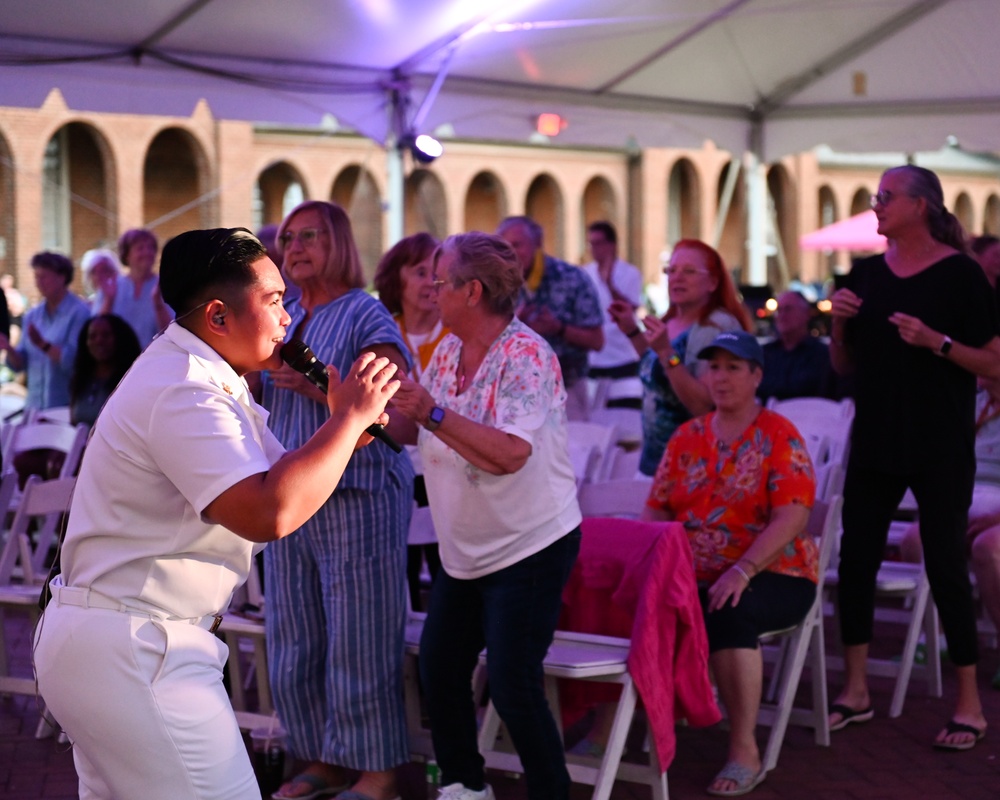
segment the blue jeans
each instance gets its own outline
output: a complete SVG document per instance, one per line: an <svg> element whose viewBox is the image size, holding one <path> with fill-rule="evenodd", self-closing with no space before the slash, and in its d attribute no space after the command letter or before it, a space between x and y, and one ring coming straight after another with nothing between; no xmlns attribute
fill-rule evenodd
<svg viewBox="0 0 1000 800"><path fill-rule="evenodd" d="M524 767L529 800L568 800L569 782L562 741L544 693L543 661L559 619L562 591L579 551L580 531L578 527L543 550L493 574L471 580L457 580L442 570L435 579L420 647L420 672L428 709L434 748L444 786L456 782L478 791L485 786L484 761L477 748L476 712L471 691L471 677L483 646L488 651L490 697L507 728Z"/></svg>

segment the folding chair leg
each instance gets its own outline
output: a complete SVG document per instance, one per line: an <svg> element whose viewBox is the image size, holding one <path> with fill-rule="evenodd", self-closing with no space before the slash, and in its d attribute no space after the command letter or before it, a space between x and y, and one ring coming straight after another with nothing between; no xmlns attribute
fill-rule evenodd
<svg viewBox="0 0 1000 800"><path fill-rule="evenodd" d="M821 617L820 621L814 631L814 638L810 648L810 661L815 741L819 746L831 746L828 710L829 705L828 688L826 676L825 652L825 636Z"/></svg>
<svg viewBox="0 0 1000 800"><path fill-rule="evenodd" d="M623 684L621 697L619 699L604 755L596 778L592 800L609 800L625 747L628 734L634 715L637 702L637 693L634 683L630 680Z"/></svg>
<svg viewBox="0 0 1000 800"><path fill-rule="evenodd" d="M889 718L895 718L901 715L909 683L911 677L916 650L922 625L911 624L908 629L892 699L889 714ZM928 601L929 589L926 583L916 594L912 610L913 619L923 621ZM926 582L926 576L922 579Z"/></svg>

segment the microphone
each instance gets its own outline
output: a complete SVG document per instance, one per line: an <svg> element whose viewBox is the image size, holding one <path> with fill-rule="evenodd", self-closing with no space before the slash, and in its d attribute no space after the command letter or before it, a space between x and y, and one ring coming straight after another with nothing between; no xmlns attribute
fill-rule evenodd
<svg viewBox="0 0 1000 800"><path fill-rule="evenodd" d="M291 340L284 343L280 349L280 354L283 361L295 370L302 374L326 395L329 384L325 365L317 359L310 347L300 340ZM375 423L365 429L366 433L379 440L398 453L402 451L402 447L386 432L383 425Z"/></svg>

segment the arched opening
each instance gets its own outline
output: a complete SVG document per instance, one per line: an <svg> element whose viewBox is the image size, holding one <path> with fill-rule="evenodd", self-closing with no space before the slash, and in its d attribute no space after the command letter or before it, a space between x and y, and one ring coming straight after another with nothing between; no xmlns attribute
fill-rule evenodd
<svg viewBox="0 0 1000 800"><path fill-rule="evenodd" d="M739 160L732 160L720 174L717 186L717 213L721 220L721 231L719 236L717 249L734 276L737 283L743 283L744 264L746 251L745 243L747 236L746 227L745 182L740 176L741 166Z"/></svg>
<svg viewBox="0 0 1000 800"><path fill-rule="evenodd" d="M11 273L17 284L17 264L15 256L17 249L17 233L15 224L14 167L10 149L6 138L0 133L0 275Z"/></svg>
<svg viewBox="0 0 1000 800"><path fill-rule="evenodd" d="M375 268L383 252L382 217L381 199L376 182L370 172L357 165L351 165L342 170L335 180L330 195L331 201L340 205L346 210L351 220L353 232L362 263L366 280L370 283L373 277Z"/></svg>
<svg viewBox="0 0 1000 800"><path fill-rule="evenodd" d="M828 185L824 185L819 188L818 199L818 209L817 228L823 228L839 220L836 203L836 197L832 189ZM829 250L820 253L820 269L819 280L824 280L836 271L838 256L836 251Z"/></svg>
<svg viewBox="0 0 1000 800"><path fill-rule="evenodd" d="M416 169L406 178L404 190L405 194L404 205L404 228L406 236L425 231L441 241L447 236L447 211L444 187L439 177L430 170Z"/></svg>
<svg viewBox="0 0 1000 800"><path fill-rule="evenodd" d="M42 217L42 247L66 253L76 262L86 250L114 242L118 233L115 204L109 190L114 184L112 157L106 140L92 125L72 121L60 128L47 142L43 159Z"/></svg>
<svg viewBox="0 0 1000 800"><path fill-rule="evenodd" d="M144 200L143 216L145 224L154 230L161 243L182 232L193 229L212 227L215 221L215 209L208 195L209 181L208 161L201 146L192 134L179 128L169 128L160 132L151 142L146 155L143 174Z"/></svg>
<svg viewBox="0 0 1000 800"><path fill-rule="evenodd" d="M586 238L587 225L597 221L606 221L615 227L619 234L619 252L624 253L627 245L623 240L625 232L620 230L617 204L613 188L608 180L601 176L594 176L585 186L581 201L581 211L580 240L577 244L581 263L590 260Z"/></svg>
<svg viewBox="0 0 1000 800"><path fill-rule="evenodd" d="M772 287L781 288L787 285L788 281L799 276L799 266L796 215L797 200L795 188L790 175L783 165L777 164L769 169L767 174L768 194L768 210L770 221L769 249L773 254L768 255L768 282Z"/></svg>
<svg viewBox="0 0 1000 800"><path fill-rule="evenodd" d="M534 220L542 227L544 234L543 249L548 253L565 259L564 207L562 193L557 183L550 175L542 174L534 179L529 187L525 201L526 214Z"/></svg>
<svg viewBox="0 0 1000 800"><path fill-rule="evenodd" d="M671 170L668 181L667 226L667 243L670 248L680 239L701 237L700 213L700 190L697 173L693 164L690 160L682 158L675 163Z"/></svg>
<svg viewBox="0 0 1000 800"><path fill-rule="evenodd" d="M966 232L970 233L974 233L974 211L971 199L966 192L961 192L956 199L953 213L961 223Z"/></svg>
<svg viewBox="0 0 1000 800"><path fill-rule="evenodd" d="M305 200L306 195L302 176L295 168L286 162L279 162L271 165L261 172L256 183L253 201L253 229L258 230L266 224L279 224L293 208Z"/></svg>
<svg viewBox="0 0 1000 800"><path fill-rule="evenodd" d="M494 232L501 220L508 215L508 208L506 192L499 178L491 172L485 171L477 174L472 180L466 193L464 207L464 230L471 231Z"/></svg>
<svg viewBox="0 0 1000 800"><path fill-rule="evenodd" d="M854 216L863 212L871 208L871 191L865 187L857 189L852 197L850 207L850 216Z"/></svg>
<svg viewBox="0 0 1000 800"><path fill-rule="evenodd" d="M983 234L1000 235L1000 196L992 193L988 198L984 209L983 230Z"/></svg>

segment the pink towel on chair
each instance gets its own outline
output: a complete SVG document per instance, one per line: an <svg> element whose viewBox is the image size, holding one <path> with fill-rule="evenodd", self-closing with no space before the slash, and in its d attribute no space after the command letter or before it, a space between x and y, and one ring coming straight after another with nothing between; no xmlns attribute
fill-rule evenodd
<svg viewBox="0 0 1000 800"><path fill-rule="evenodd" d="M628 667L645 707L660 764L665 771L676 750L674 721L684 718L693 726L712 725L721 718L708 677L708 645L695 582L692 556L683 527L676 523L656 523L614 518L584 518L580 556L565 589L560 629L632 638ZM567 681L562 688L563 711L568 724L594 702L615 701L620 691L619 686Z"/></svg>
<svg viewBox="0 0 1000 800"><path fill-rule="evenodd" d="M708 643L695 581L692 556L685 533L678 523L665 524L641 585L624 584L619 591L638 590L637 606L628 663L630 672L645 707L661 768L667 770L676 752L675 721L685 718L694 728L716 724L721 718L709 678L708 663Z"/></svg>

